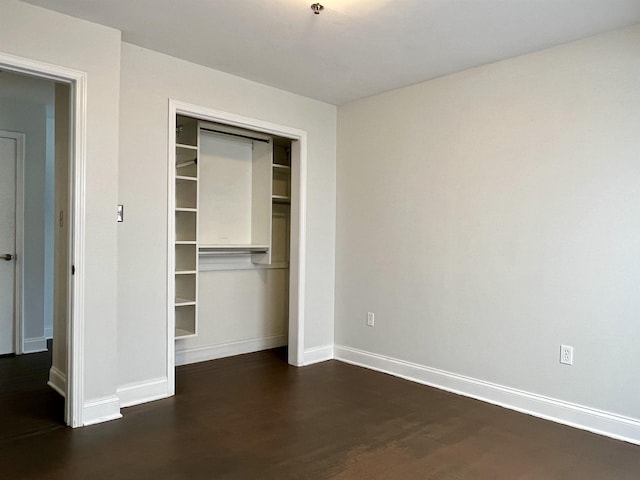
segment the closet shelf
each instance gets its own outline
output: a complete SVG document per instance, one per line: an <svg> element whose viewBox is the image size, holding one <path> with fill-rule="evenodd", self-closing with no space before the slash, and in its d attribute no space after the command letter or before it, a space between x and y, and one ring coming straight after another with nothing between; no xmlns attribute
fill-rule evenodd
<svg viewBox="0 0 640 480"><path fill-rule="evenodd" d="M196 301L192 299L188 299L177 297L175 299L175 306L183 306L196 305Z"/></svg>
<svg viewBox="0 0 640 480"><path fill-rule="evenodd" d="M175 328L175 338L179 338L193 337L197 335L192 331L185 330L180 328Z"/></svg>
<svg viewBox="0 0 640 480"><path fill-rule="evenodd" d="M197 164L197 152L189 150L190 151L184 151L176 150L176 169L182 169Z"/></svg>
<svg viewBox="0 0 640 480"><path fill-rule="evenodd" d="M272 201L275 203L280 203L289 204L291 203L291 199L289 196L277 195L272 195Z"/></svg>
<svg viewBox="0 0 640 480"><path fill-rule="evenodd" d="M196 177L184 176L176 175L176 177L175 177L177 181L186 181L197 182L197 178Z"/></svg>
<svg viewBox="0 0 640 480"><path fill-rule="evenodd" d="M286 165L278 164L274 163L272 165L275 171L276 170L286 172L290 171L290 166Z"/></svg>
<svg viewBox="0 0 640 480"><path fill-rule="evenodd" d="M178 207L174 210L177 212L194 212L194 213L198 211L197 208L192 208Z"/></svg>
<svg viewBox="0 0 640 480"><path fill-rule="evenodd" d="M194 240L178 240L174 242L177 245L195 245L198 243Z"/></svg>
<svg viewBox="0 0 640 480"><path fill-rule="evenodd" d="M177 275L188 275L195 274L198 272L195 270L176 270L175 273Z"/></svg>
<svg viewBox="0 0 640 480"><path fill-rule="evenodd" d="M199 255L203 256L216 255L232 255L247 254L266 253L270 250L268 245L199 245Z"/></svg>
<svg viewBox="0 0 640 480"><path fill-rule="evenodd" d="M186 144L176 143L176 148L181 148L193 150L197 150L198 148L198 147L194 145L190 145Z"/></svg>

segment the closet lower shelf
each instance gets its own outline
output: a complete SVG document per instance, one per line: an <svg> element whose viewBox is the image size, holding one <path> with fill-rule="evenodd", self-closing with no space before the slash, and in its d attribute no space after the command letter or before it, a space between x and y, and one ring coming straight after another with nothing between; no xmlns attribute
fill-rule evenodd
<svg viewBox="0 0 640 480"><path fill-rule="evenodd" d="M177 328L175 330L175 338L182 338L193 337L197 335L192 331L185 330Z"/></svg>

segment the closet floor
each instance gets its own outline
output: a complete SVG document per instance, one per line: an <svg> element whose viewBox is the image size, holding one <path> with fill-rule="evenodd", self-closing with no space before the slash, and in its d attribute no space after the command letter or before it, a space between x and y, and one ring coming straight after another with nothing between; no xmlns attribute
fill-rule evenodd
<svg viewBox="0 0 640 480"><path fill-rule="evenodd" d="M333 360L301 369L287 366L283 348L177 368L177 395L171 398L125 409L121 420L79 429L54 428L0 443L0 478L91 479L396 479L509 479L637 479L640 474L640 447L553 423Z"/></svg>

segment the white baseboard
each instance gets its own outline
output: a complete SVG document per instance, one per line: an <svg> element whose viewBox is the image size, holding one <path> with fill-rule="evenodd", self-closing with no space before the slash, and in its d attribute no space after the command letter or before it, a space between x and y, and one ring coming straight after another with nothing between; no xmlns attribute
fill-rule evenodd
<svg viewBox="0 0 640 480"><path fill-rule="evenodd" d="M311 348L304 351L304 359L303 366L311 365L317 363L323 362L334 358L334 349L333 345L327 345L323 346Z"/></svg>
<svg viewBox="0 0 640 480"><path fill-rule="evenodd" d="M237 355L255 352L287 345L288 339L286 335L278 335L269 337L239 341L202 347L187 349L179 349L176 344L175 359L175 365L178 366L232 356Z"/></svg>
<svg viewBox="0 0 640 480"><path fill-rule="evenodd" d="M53 339L53 327L45 327L45 330L44 335L47 340L52 339Z"/></svg>
<svg viewBox="0 0 640 480"><path fill-rule="evenodd" d="M164 377L143 382L128 384L118 387L117 391L119 399L120 407L127 407L157 400L169 397L168 382L167 378Z"/></svg>
<svg viewBox="0 0 640 480"><path fill-rule="evenodd" d="M640 420L623 416L527 392L440 370L336 344L333 351L337 360L379 371L409 380L473 398L531 415L635 444L640 444Z"/></svg>
<svg viewBox="0 0 640 480"><path fill-rule="evenodd" d="M122 414L120 412L120 402L117 395L115 395L91 401L85 403L83 409L83 426L87 426L121 418Z"/></svg>
<svg viewBox="0 0 640 480"><path fill-rule="evenodd" d="M47 351L47 339L43 336L44 337L28 338L23 338L23 353L26 354L42 352Z"/></svg>
<svg viewBox="0 0 640 480"><path fill-rule="evenodd" d="M49 376L48 385L63 397L66 397L67 383L67 379L65 374L58 369L56 367L52 366L49 371Z"/></svg>

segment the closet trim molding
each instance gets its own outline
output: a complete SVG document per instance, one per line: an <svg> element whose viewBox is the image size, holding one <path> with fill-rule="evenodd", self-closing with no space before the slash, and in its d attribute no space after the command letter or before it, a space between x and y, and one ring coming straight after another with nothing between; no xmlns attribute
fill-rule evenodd
<svg viewBox="0 0 640 480"><path fill-rule="evenodd" d="M175 327L173 266L175 262L174 242L175 238L174 212L175 196L175 142L176 115L181 115L276 136L292 139L291 198L290 265L289 330L288 342L289 348L289 364L301 367L304 363L304 324L306 269L307 163L307 132L304 130L206 107L182 102L174 99L169 99L168 110L168 134L167 189L168 193L167 212L168 225L167 236L167 373L169 395L175 395Z"/></svg>

